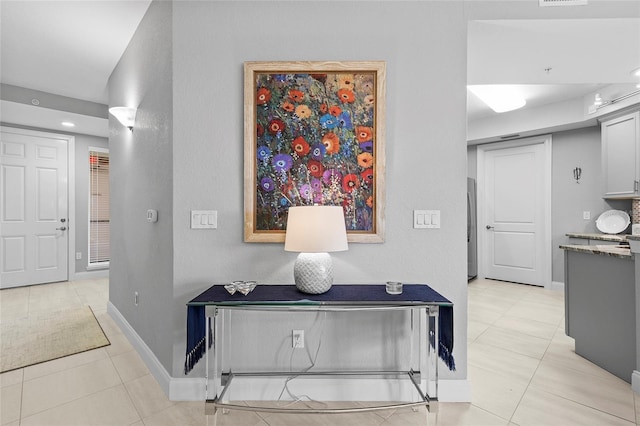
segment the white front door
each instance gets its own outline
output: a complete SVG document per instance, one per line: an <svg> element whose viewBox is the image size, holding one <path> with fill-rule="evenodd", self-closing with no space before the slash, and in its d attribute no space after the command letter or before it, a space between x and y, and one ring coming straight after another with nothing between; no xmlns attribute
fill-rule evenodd
<svg viewBox="0 0 640 426"><path fill-rule="evenodd" d="M479 169L479 182L482 186L481 190L482 217L478 224L478 232L482 234L483 245L484 277L494 279L543 286L550 283L547 273L550 269L550 251L547 228L548 197L547 193L550 165L547 164L547 138L526 145L518 144L512 146L499 144L481 148L483 164Z"/></svg>
<svg viewBox="0 0 640 426"><path fill-rule="evenodd" d="M27 132L16 129L3 128L0 134L0 188L2 192L0 198L0 288L4 288L68 280L68 172L68 138L37 132Z"/></svg>

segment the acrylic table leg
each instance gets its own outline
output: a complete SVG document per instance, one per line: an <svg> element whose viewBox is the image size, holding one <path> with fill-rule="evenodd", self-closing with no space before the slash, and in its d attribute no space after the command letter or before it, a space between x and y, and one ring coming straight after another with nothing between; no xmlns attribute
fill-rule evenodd
<svg viewBox="0 0 640 426"><path fill-rule="evenodd" d="M426 375L427 379L427 390L430 402L429 403L429 410L432 414L437 412L438 391L438 363L439 333L439 308L436 304L427 308L428 349L427 350L428 354L427 358L428 362Z"/></svg>
<svg viewBox="0 0 640 426"><path fill-rule="evenodd" d="M205 351L205 399L207 402L216 400L218 395L217 349L219 345L217 341L217 318L219 312L217 308L214 308L213 316L206 316L206 331L205 340L206 344ZM213 404L205 403L205 415L215 415L217 410ZM210 377L210 366L213 365L213 373ZM213 352L211 359L210 358L210 352Z"/></svg>

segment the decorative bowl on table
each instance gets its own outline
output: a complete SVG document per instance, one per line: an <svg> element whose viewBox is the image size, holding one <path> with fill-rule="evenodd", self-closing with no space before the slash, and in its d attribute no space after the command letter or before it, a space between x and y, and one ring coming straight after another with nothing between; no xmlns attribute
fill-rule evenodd
<svg viewBox="0 0 640 426"><path fill-rule="evenodd" d="M252 291L254 290L257 285L257 281L233 281L233 282L224 286L227 291L231 296L237 292L238 292L246 296Z"/></svg>

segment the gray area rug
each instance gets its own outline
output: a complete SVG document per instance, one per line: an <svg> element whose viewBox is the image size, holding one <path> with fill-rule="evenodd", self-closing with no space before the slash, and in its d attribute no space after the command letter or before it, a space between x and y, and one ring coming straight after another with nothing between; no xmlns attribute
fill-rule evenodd
<svg viewBox="0 0 640 426"><path fill-rule="evenodd" d="M89 306L84 306L79 308L75 308L52 312L34 314L24 318L3 321L0 325L0 372L8 371L109 345L110 343Z"/></svg>

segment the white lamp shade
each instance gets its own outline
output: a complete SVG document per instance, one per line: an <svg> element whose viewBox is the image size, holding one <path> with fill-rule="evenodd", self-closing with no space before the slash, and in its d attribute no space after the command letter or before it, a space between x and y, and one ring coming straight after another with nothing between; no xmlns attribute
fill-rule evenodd
<svg viewBox="0 0 640 426"><path fill-rule="evenodd" d="M308 253L322 253L348 250L347 236L343 209L339 206L297 206L289 208L284 250L288 251Z"/></svg>
<svg viewBox="0 0 640 426"><path fill-rule="evenodd" d="M108 110L122 125L130 129L134 128L135 120L136 112L137 112L136 108L130 107L113 107Z"/></svg>

